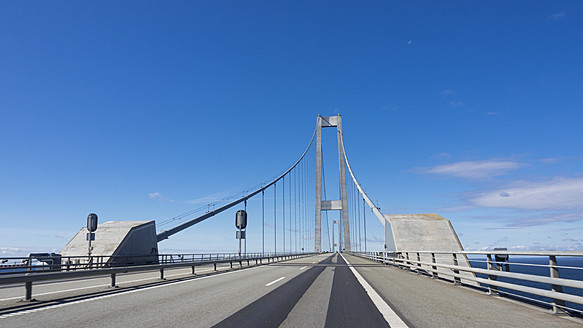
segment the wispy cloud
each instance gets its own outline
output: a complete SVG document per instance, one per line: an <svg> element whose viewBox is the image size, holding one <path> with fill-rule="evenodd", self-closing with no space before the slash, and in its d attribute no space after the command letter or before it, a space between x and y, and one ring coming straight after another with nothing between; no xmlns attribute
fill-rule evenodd
<svg viewBox="0 0 583 328"><path fill-rule="evenodd" d="M150 199L153 199L158 201L169 202L174 202L174 200L164 197L161 193L155 192L153 193L149 193L148 195Z"/></svg>
<svg viewBox="0 0 583 328"><path fill-rule="evenodd" d="M475 206L469 205L460 205L456 206L453 206L441 208L437 209L438 212L462 212L471 210L475 208Z"/></svg>
<svg viewBox="0 0 583 328"><path fill-rule="evenodd" d="M226 192L220 192L198 198L188 200L184 201L184 203L192 205L197 204L208 204L220 202L231 196L231 195Z"/></svg>
<svg viewBox="0 0 583 328"><path fill-rule="evenodd" d="M13 247L7 246L9 247L0 247L0 255L4 257L25 257L29 255L30 253L39 252L46 252L48 251L53 252L57 252L60 250L54 248L50 249L37 247Z"/></svg>
<svg viewBox="0 0 583 328"><path fill-rule="evenodd" d="M417 169L418 172L429 174L435 174L470 179L482 179L506 174L509 171L514 170L526 165L520 162L505 160L485 160L481 161L465 161L442 165L440 165L430 168L425 168Z"/></svg>
<svg viewBox="0 0 583 328"><path fill-rule="evenodd" d="M562 12L555 13L549 16L548 19L553 21L557 21L562 19L566 16L566 12L564 11L560 11Z"/></svg>
<svg viewBox="0 0 583 328"><path fill-rule="evenodd" d="M551 223L566 222L574 222L583 220L583 212L572 212L570 213L548 214L537 216L528 217L516 220L507 226L514 227L525 227L532 226L543 225Z"/></svg>
<svg viewBox="0 0 583 328"><path fill-rule="evenodd" d="M583 178L569 178L557 177L551 180L540 182L518 182L508 187L489 191L477 195L470 199L471 203L478 206L487 207L507 208L529 210L552 210L561 211L577 209L578 210L583 210Z"/></svg>
<svg viewBox="0 0 583 328"><path fill-rule="evenodd" d="M542 158L544 159L539 159L539 162L541 162L545 164L554 164L559 162L561 160L558 158Z"/></svg>
<svg viewBox="0 0 583 328"><path fill-rule="evenodd" d="M450 89L447 89L442 91L442 96L445 97L451 96L455 95L455 91L454 91Z"/></svg>

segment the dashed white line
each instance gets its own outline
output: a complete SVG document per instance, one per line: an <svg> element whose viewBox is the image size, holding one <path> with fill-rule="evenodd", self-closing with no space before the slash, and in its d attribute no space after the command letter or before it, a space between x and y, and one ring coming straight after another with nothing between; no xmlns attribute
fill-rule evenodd
<svg viewBox="0 0 583 328"><path fill-rule="evenodd" d="M306 266L303 267L299 269L302 270L308 267Z"/></svg>
<svg viewBox="0 0 583 328"><path fill-rule="evenodd" d="M267 287L272 285L284 279L285 279L285 277L281 277L265 285Z"/></svg>
<svg viewBox="0 0 583 328"><path fill-rule="evenodd" d="M391 328L392 327L409 328L402 320L393 310L368 283L354 268L346 259L342 254L340 254L351 270L354 275L365 290L377 308L381 313Z"/></svg>

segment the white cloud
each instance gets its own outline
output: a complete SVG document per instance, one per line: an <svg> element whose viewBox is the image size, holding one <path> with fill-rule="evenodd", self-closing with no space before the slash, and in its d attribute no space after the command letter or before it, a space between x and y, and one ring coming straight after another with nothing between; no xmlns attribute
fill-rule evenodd
<svg viewBox="0 0 583 328"><path fill-rule="evenodd" d="M442 91L442 96L445 97L453 95L455 95L455 91L450 89L447 89Z"/></svg>
<svg viewBox="0 0 583 328"><path fill-rule="evenodd" d="M162 201L173 202L174 200L164 197L161 193L156 192L154 193L149 193L148 195L150 199L159 200L157 201Z"/></svg>
<svg viewBox="0 0 583 328"><path fill-rule="evenodd" d="M474 206L468 205L458 205L460 206L455 206L440 208L439 207L438 212L462 212L471 210L475 208Z"/></svg>
<svg viewBox="0 0 583 328"><path fill-rule="evenodd" d="M558 158L542 158L544 159L539 159L539 161L545 164L554 164L559 162L561 160Z"/></svg>
<svg viewBox="0 0 583 328"><path fill-rule="evenodd" d="M193 205L194 204L208 204L217 203L225 200L230 198L233 195L231 195L226 192L220 192L198 198L185 201L184 202L184 203Z"/></svg>
<svg viewBox="0 0 583 328"><path fill-rule="evenodd" d="M526 165L515 161L491 160L486 160L484 161L465 161L442 165L439 165L432 168L422 170L423 173L427 173L451 176L469 179L482 179L502 175L511 170L514 170Z"/></svg>
<svg viewBox="0 0 583 328"><path fill-rule="evenodd" d="M9 247L0 247L0 255L3 257L27 257L30 253L41 252L58 252L59 250L54 248L50 249L43 248L37 247L13 247L7 246Z"/></svg>
<svg viewBox="0 0 583 328"><path fill-rule="evenodd" d="M560 11L562 12L552 14L547 18L553 21L557 21L565 17L566 16L566 12L564 11Z"/></svg>
<svg viewBox="0 0 583 328"><path fill-rule="evenodd" d="M579 212L573 212L571 213L545 214L545 215L529 217L517 220L516 220L508 226L520 227L524 227L542 225L551 223L564 222L574 222L578 221L583 220L583 213Z"/></svg>
<svg viewBox="0 0 583 328"><path fill-rule="evenodd" d="M558 211L573 210L583 210L583 178L567 178L557 177L549 181L539 182L521 182L507 188L494 190L482 193L473 197L470 202L477 206L488 207L507 208L529 210L554 210Z"/></svg>

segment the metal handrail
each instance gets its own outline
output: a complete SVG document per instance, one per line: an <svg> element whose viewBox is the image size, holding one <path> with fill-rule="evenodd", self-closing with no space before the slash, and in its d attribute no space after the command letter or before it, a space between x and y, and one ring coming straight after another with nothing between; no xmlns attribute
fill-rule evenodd
<svg viewBox="0 0 583 328"><path fill-rule="evenodd" d="M408 253L412 254L416 253L435 254L455 254L478 255L487 255L491 254L504 255L536 256L553 256L576 257L583 257L583 251L519 251L497 250L488 250L484 251L408 251L388 252L391 253Z"/></svg>
<svg viewBox="0 0 583 328"><path fill-rule="evenodd" d="M566 305L567 302L583 305L583 296L564 292L562 287L575 288L583 291L583 280L560 278L559 269L574 269L583 270L583 267L564 267L557 264L557 257L583 257L583 252L577 251L503 251L493 250L491 251L430 251L374 252L351 252L355 255L415 272L429 275L433 278L443 278L457 282L472 282L480 284L479 287L487 290L488 294L495 295L502 293L531 300L530 298L505 291L499 291L498 287L506 289L552 299L551 304L540 300L534 300L537 302L551 305L554 313L576 312L583 313L582 309L575 309ZM549 257L549 265L531 264L540 268L547 267L550 273L546 276L527 273L508 272L502 270L504 265L515 264L507 261L500 261L492 260L492 255L505 255L543 257ZM473 255L487 255L487 269L457 265L454 260L456 254ZM523 285L518 283L505 281L497 281L498 277L526 282L531 282L549 285L551 290ZM430 261L420 259L422 254L426 259L430 257ZM474 274L488 276L483 278ZM520 265L530 265L523 263L515 263ZM461 272L472 273L463 275Z"/></svg>
<svg viewBox="0 0 583 328"><path fill-rule="evenodd" d="M197 261L141 265L100 268L81 270L38 272L31 274L33 272L22 272L15 274L0 276L0 285L8 284L25 283L25 296L24 300L32 300L32 288L33 282L61 279L80 277L100 276L109 274L111 278L111 287L116 287L116 274L141 271L160 271L160 279L164 279L164 270L169 268L186 267L192 267L192 273L195 274L195 266L206 265L213 264L216 271L216 264L226 263L230 263L232 268L233 263L239 263L241 267L245 261L250 265L250 261L254 260L256 264L263 264L263 260L267 260L268 263L273 262L308 256L314 253L289 253L285 254L273 254L257 256L241 256L218 259L213 259Z"/></svg>
<svg viewBox="0 0 583 328"><path fill-rule="evenodd" d="M68 256L58 257L60 263L55 262L56 257L46 256L40 258L35 256L19 257L0 257L0 277L5 275L25 273L36 274L48 271L91 270L91 269L151 264L180 263L186 263L199 262L207 260L234 259L253 259L264 256L286 256L293 253L287 252L281 252L275 253L271 253L249 253L245 254L233 253L197 253L175 254L131 255L119 255L105 256L99 255L93 256Z"/></svg>

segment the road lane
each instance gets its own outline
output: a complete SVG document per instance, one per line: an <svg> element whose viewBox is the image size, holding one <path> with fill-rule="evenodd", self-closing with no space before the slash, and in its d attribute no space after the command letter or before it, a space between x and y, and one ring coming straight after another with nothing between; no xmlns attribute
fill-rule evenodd
<svg viewBox="0 0 583 328"><path fill-rule="evenodd" d="M338 265L335 270L330 299L330 304L328 308L326 323L325 327L390 327L373 303L364 289L350 270L342 257L338 257Z"/></svg>
<svg viewBox="0 0 583 328"><path fill-rule="evenodd" d="M107 289L110 285L110 275L104 275L95 277L81 278L73 278L73 279L38 282L33 285L33 296L36 300L43 301L51 300L56 297L61 297L65 295L70 295L74 292L79 291L88 292ZM121 286L129 286L158 280L160 276L159 271L152 271L142 272L121 273L116 275L116 285ZM21 282L20 284L0 285L0 308L4 307L16 300L17 301L23 299L24 295L24 287ZM188 276L192 274L192 270L189 266L188 268L165 269L165 279L177 277ZM212 265L196 266L196 274L201 275L215 272ZM229 264L217 266L217 271L224 271L230 269Z"/></svg>
<svg viewBox="0 0 583 328"><path fill-rule="evenodd" d="M318 256L196 277L189 274L165 281L150 282L127 288L114 289L82 296L58 298L42 302L29 310L21 311L15 310L7 315L0 314L1 327L97 327L207 327L358 327L388 327L387 322L365 288L376 291L410 327L490 327L495 326L518 327L580 327L580 324L522 305L509 302L468 289L348 255L344 255L352 268L338 255L322 254ZM367 282L360 282L354 274L353 269Z"/></svg>
<svg viewBox="0 0 583 328"><path fill-rule="evenodd" d="M461 286L456 286L451 283L433 279L393 267L384 265L361 258L344 254L348 260L359 273L381 296L402 319L411 327L521 327L537 328L556 327L581 327L581 323L572 321L562 316L554 316L548 311L500 298L486 295L485 293Z"/></svg>
<svg viewBox="0 0 583 328"><path fill-rule="evenodd" d="M31 327L35 326L52 327L78 327L82 318L84 327L122 326L127 327L152 327L169 326L209 327L230 316L278 287L279 285L265 287L265 284L283 276L292 278L306 271L298 269L313 261L324 259L326 255L312 257L308 260L302 259L249 268L205 277L180 279L174 282L160 284L152 286L130 288L120 293L85 299L69 305L66 301L53 305L58 307L35 311L11 317L0 317L0 325L10 327Z"/></svg>
<svg viewBox="0 0 583 328"><path fill-rule="evenodd" d="M349 268L344 260L336 254L332 257L323 261L264 296L214 326L215 328L238 327L383 327L389 327L384 318Z"/></svg>
<svg viewBox="0 0 583 328"><path fill-rule="evenodd" d="M327 313L329 305L331 291L334 274L334 267L328 264L324 270L316 279L293 308L279 327L284 328L309 327L325 327ZM336 263L336 259L332 257L331 261L332 265Z"/></svg>

